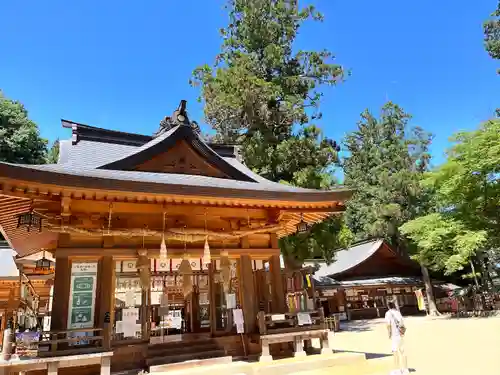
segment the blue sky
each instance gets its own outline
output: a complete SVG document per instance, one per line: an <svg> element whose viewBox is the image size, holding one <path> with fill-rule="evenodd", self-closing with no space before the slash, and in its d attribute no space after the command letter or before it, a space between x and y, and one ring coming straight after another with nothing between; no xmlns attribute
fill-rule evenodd
<svg viewBox="0 0 500 375"><path fill-rule="evenodd" d="M196 102L198 90L188 85L192 70L198 65L212 62L220 47L218 29L228 23L222 0L92 1L50 1L28 0L3 2L0 8L2 16L2 36L0 40L0 87L8 97L22 101L29 110L31 118L39 124L43 136L50 139L70 137L69 131L61 128L60 119L64 118L92 125L126 131L150 134L155 131L160 120L177 106L180 99L187 99L191 118L202 122L202 105ZM399 104L415 117L412 123L436 134L433 149L436 164L442 161L448 138L455 131L475 128L480 122L489 118L500 103L500 78L495 75L498 64L491 60L483 49L482 23L495 7L497 0L428 0L412 1L390 0L319 0L312 1L325 16L325 23L304 25L297 42L297 48L320 49L327 48L336 54L338 62L353 72L341 86L326 89L322 109L324 116L320 124L328 136L338 139L355 128L361 112L366 108L377 111L388 98Z"/></svg>

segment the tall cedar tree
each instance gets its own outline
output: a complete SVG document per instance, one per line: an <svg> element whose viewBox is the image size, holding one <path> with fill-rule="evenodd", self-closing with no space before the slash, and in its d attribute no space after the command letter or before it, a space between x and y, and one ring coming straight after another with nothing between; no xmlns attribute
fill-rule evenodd
<svg viewBox="0 0 500 375"><path fill-rule="evenodd" d="M244 161L253 171L270 180L307 188L326 189L334 187L333 168L337 160L338 145L322 135L321 130L311 122L322 117L318 109L322 94L320 88L324 85L334 85L343 79L344 72L341 66L332 63L333 57L329 51L293 51L294 42L303 23L308 20L321 21L323 16L312 6L300 8L297 0L230 0L227 5L229 13L229 25L220 31L224 41L214 66L205 65L195 69L192 84L200 85L206 120L215 131L214 140L219 142L239 144ZM341 218L333 218L321 224L314 226L308 235L293 235L281 241L280 246L284 254L299 261L310 256L322 256L329 260L333 259L333 250L348 243L350 235Z"/></svg>
<svg viewBox="0 0 500 375"><path fill-rule="evenodd" d="M50 148L47 153L46 160L47 164L56 164L58 163L60 147L60 143L59 139L56 139Z"/></svg>
<svg viewBox="0 0 500 375"><path fill-rule="evenodd" d="M491 14L491 18L484 23L485 47L490 56L494 59L500 60L500 0L499 1L496 10ZM500 117L500 107L496 112L498 117ZM497 70L498 74L500 74L500 69Z"/></svg>
<svg viewBox="0 0 500 375"><path fill-rule="evenodd" d="M348 155L343 161L346 185L355 189L355 194L348 204L346 215L347 224L359 239L376 237L383 238L402 254L409 254L409 245L399 231L401 225L427 210L427 192L421 188L420 180L428 167L430 156L428 150L432 136L417 127L409 127L408 123L411 117L398 106L390 102L383 106L379 119L367 110L361 114L361 120L358 124L358 129L346 137L345 144ZM432 314L437 313L427 270L422 264L422 270L426 284Z"/></svg>

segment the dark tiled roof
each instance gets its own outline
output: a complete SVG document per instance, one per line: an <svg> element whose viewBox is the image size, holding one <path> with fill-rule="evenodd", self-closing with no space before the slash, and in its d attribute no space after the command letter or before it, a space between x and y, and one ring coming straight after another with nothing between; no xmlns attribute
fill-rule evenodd
<svg viewBox="0 0 500 375"><path fill-rule="evenodd" d="M63 124L73 129L73 140L61 140L59 163L48 165L17 165L6 163L0 163L0 175L22 179L28 176L29 180L66 186L113 189L156 193L189 194L198 193L209 196L208 189L225 189L228 197L253 197L251 192L263 192L262 197L269 199L284 199L286 194L291 194L290 198L306 201L343 201L351 195L348 189L340 188L333 191L322 191L295 187L270 181L254 173L235 157L235 147L223 145L211 145L206 143L187 126L176 127L156 137L114 131L71 122L63 120ZM130 170L126 164L166 151L173 141L178 139L186 140L205 158L225 173L228 178L220 178L196 175L169 173L155 173Z"/></svg>
<svg viewBox="0 0 500 375"><path fill-rule="evenodd" d="M325 288L332 287L345 287L366 286L389 285L420 285L423 283L421 278L415 277L402 277L396 276L376 278L369 278L350 280L343 281L339 281L329 277L320 276L314 275L313 277L316 286Z"/></svg>
<svg viewBox="0 0 500 375"><path fill-rule="evenodd" d="M319 269L315 272L315 276L319 278L324 277L330 277L335 278L335 275L345 272L349 270L371 257L383 244L383 240L375 240L361 243L353 246L348 249L339 251L335 253L335 261L331 264L328 265L321 260ZM313 266L319 263L312 260L304 262L304 266Z"/></svg>

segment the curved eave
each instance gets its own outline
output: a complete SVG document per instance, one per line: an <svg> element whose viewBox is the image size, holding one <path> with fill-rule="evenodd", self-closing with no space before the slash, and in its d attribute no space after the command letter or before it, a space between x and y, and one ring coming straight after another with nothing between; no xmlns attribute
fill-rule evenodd
<svg viewBox="0 0 500 375"><path fill-rule="evenodd" d="M209 187L203 186L135 181L93 177L34 169L24 166L0 163L0 182L4 191L12 187L29 190L33 184L43 184L45 189L55 190L57 194L68 193L76 189L90 189L89 194L95 195L97 190L107 193L113 192L117 194L141 194L154 195L160 198L168 196L189 197L200 197L224 199L239 199L251 204L252 201L267 201L272 207L274 202L279 206L288 207L310 207L319 205L325 208L330 207L334 208L349 198L353 194L347 189L341 189L334 191L319 191L300 189L293 191L280 191L267 189L257 190L238 188Z"/></svg>

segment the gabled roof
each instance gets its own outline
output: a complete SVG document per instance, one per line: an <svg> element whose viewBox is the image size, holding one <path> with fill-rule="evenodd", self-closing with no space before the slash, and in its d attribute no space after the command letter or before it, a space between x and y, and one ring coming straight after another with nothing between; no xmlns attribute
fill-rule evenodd
<svg viewBox="0 0 500 375"><path fill-rule="evenodd" d="M228 178L243 181L252 182L256 182L255 180L223 159L202 140L189 126L179 125L165 132L142 146L132 151L128 154L113 161L97 167L100 169L119 170L133 170L135 166L150 160L158 154L167 152L180 141L185 141L204 159L211 165L225 174Z"/></svg>
<svg viewBox="0 0 500 375"><path fill-rule="evenodd" d="M317 278L326 277L335 278L335 276L350 270L369 258L380 248L384 241L380 239L379 240L369 241L358 244L344 250L341 250L335 253L335 261L328 265L321 260L320 262L312 260L304 263L305 266L313 266L319 263L320 267L314 274Z"/></svg>
<svg viewBox="0 0 500 375"><path fill-rule="evenodd" d="M256 174L244 165L237 157L237 147L232 145L219 145L207 143L189 126L179 125L155 137L111 130L95 127L66 120L62 120L64 127L72 127L72 140L64 140L60 142L60 154L58 164L35 165L24 165L5 163L0 163L0 178L5 177L32 182L77 188L100 189L129 192L188 195L235 198L274 200L282 202L303 202L307 204L319 202L334 206L342 203L351 196L351 190L341 187L330 191L300 188L270 181ZM134 170L134 166L143 162L160 153L167 153L170 148L179 141L185 142L210 166L221 172L217 177L207 175ZM332 211L342 211L341 207Z"/></svg>
<svg viewBox="0 0 500 375"><path fill-rule="evenodd" d="M341 250L335 253L335 260L332 264L328 264L323 260L310 260L305 262L303 266L319 266L313 277L320 282L327 283L331 283L327 278L335 280L335 282L351 280L372 279L379 279L390 276L395 277L420 277L420 268L417 263L412 260L408 257L400 254L395 251L381 239L366 241L356 244L347 249Z"/></svg>

